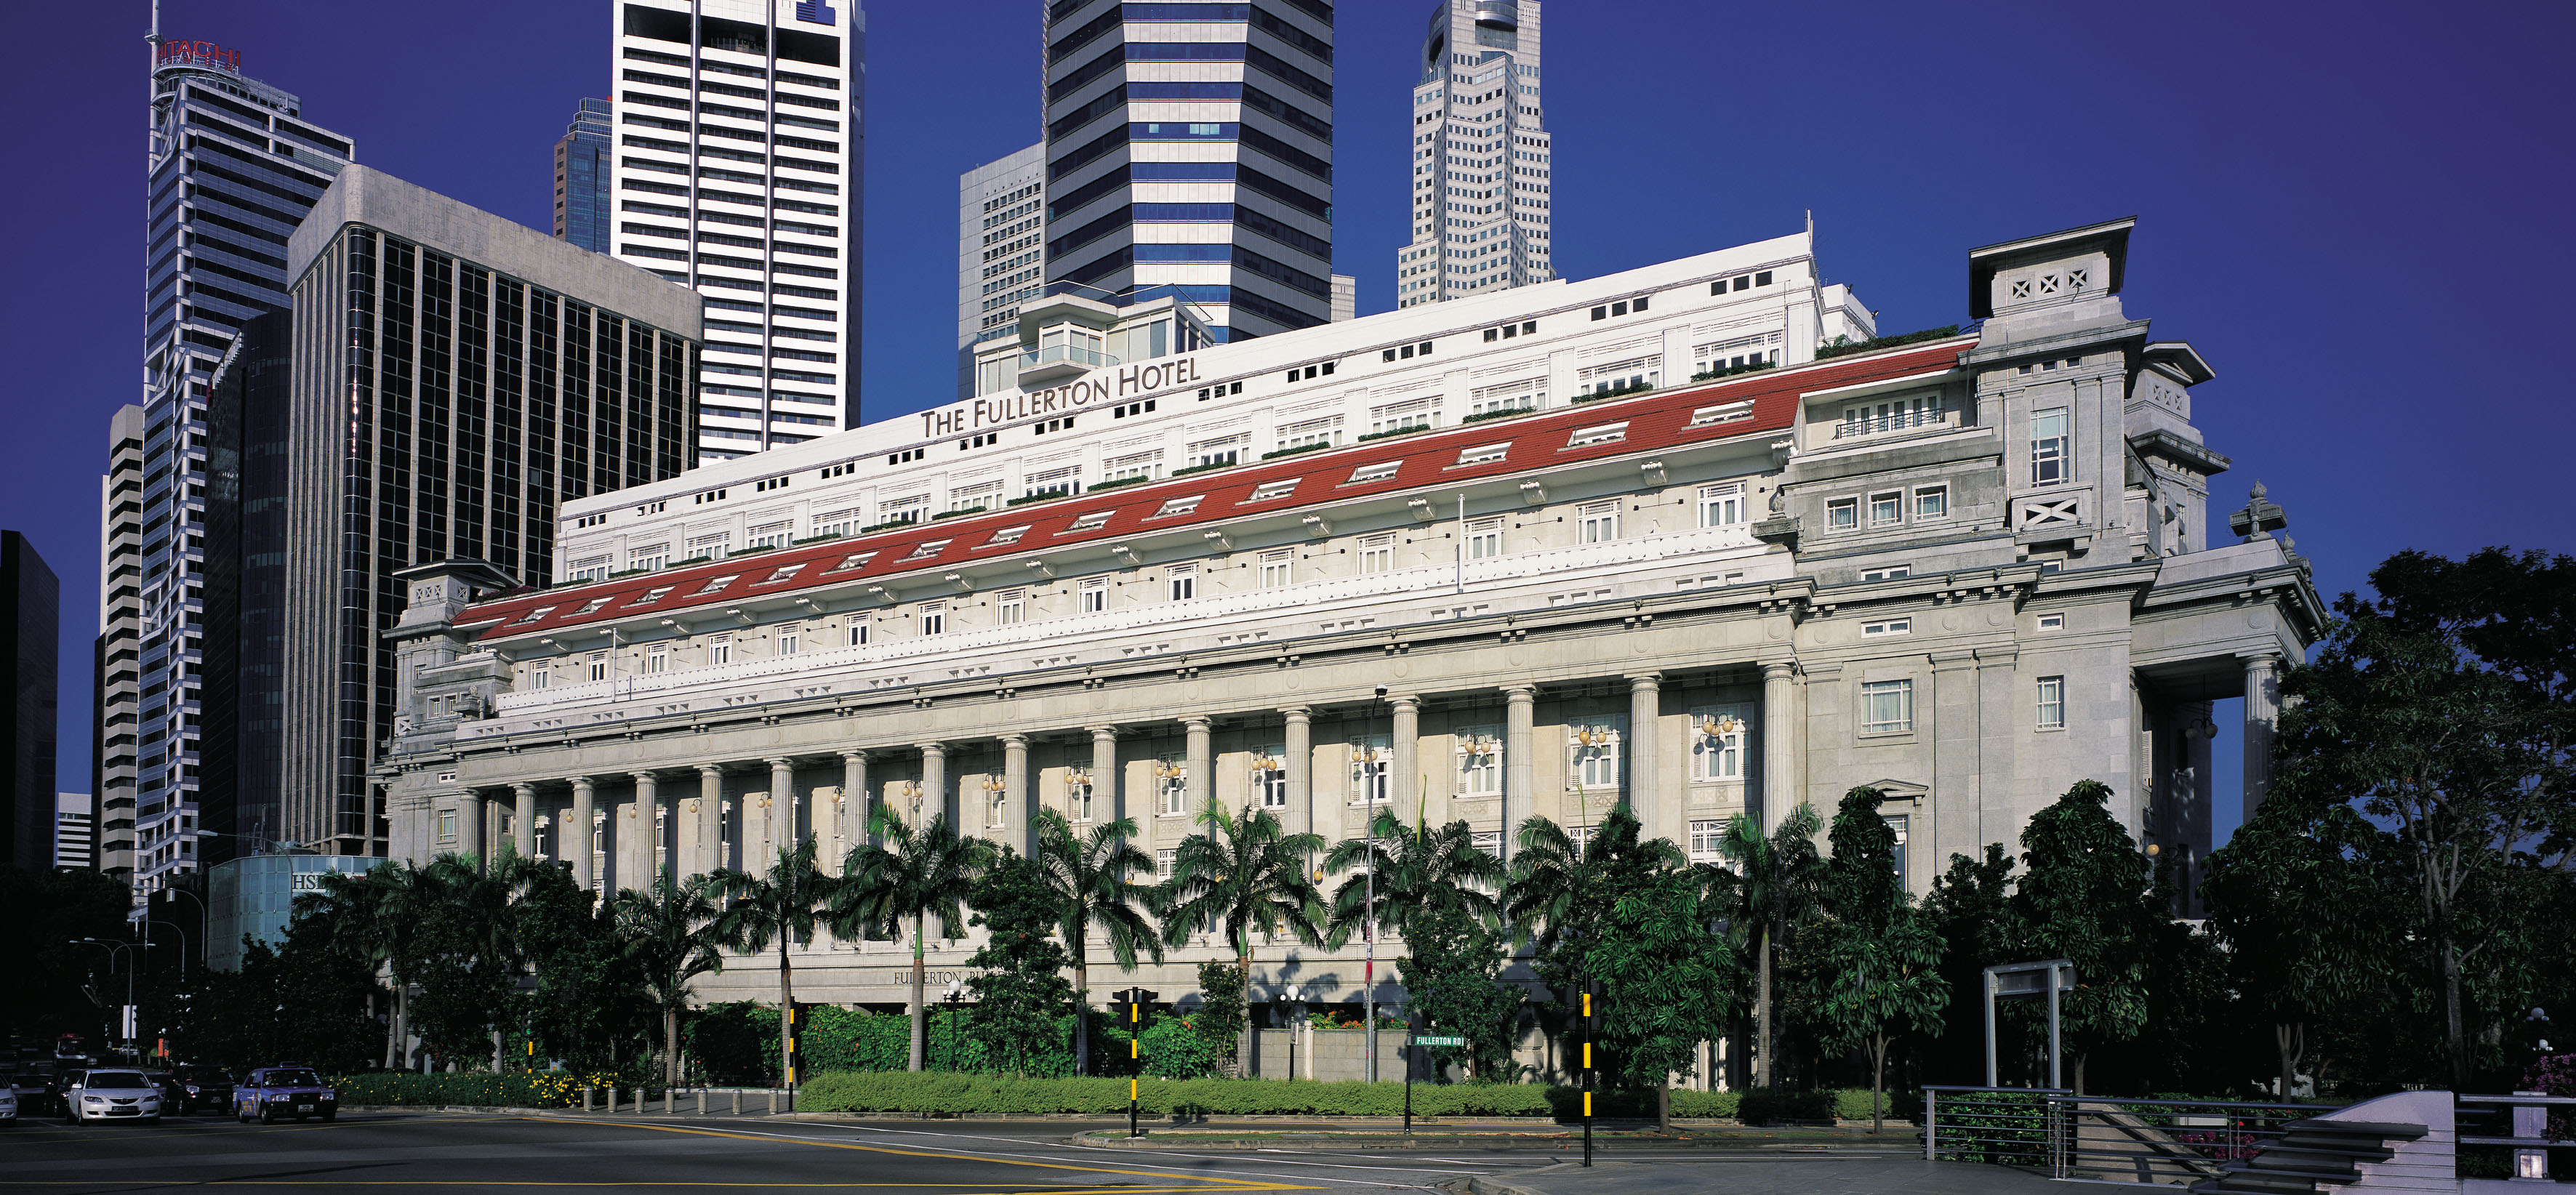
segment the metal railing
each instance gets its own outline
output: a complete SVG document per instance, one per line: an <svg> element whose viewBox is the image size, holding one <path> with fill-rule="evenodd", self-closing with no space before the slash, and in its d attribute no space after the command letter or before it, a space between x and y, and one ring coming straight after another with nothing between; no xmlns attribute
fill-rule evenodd
<svg viewBox="0 0 2576 1195"><path fill-rule="evenodd" d="M2458 1146L2500 1146L2510 1148L2511 1178L2539 1180L2550 1179L2549 1150L2564 1149L2576 1141L2568 1136L2565 1118L2576 1114L2576 1097L2554 1097L2530 1092L2505 1095L2456 1095ZM2558 1139L2551 1139L2551 1120L2559 1118Z"/></svg>
<svg viewBox="0 0 2576 1195"><path fill-rule="evenodd" d="M2081 1096L2061 1089L1965 1087L1925 1087L1924 1144L1926 1159L1979 1162L2045 1171L2055 1178L2147 1185L2185 1185L2219 1176L2227 1162L2244 1159L2283 1135L2284 1123L2332 1111L2334 1106Z"/></svg>
<svg viewBox="0 0 2576 1195"><path fill-rule="evenodd" d="M1054 345L1021 354L1018 367L1023 370L1035 368L1044 364L1061 361L1094 368L1120 365L1120 357L1103 352L1070 345Z"/></svg>

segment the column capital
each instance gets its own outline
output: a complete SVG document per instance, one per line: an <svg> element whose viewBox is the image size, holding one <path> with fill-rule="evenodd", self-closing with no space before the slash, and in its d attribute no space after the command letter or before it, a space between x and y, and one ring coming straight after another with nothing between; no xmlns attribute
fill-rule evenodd
<svg viewBox="0 0 2576 1195"><path fill-rule="evenodd" d="M845 762L866 762L872 757L869 749L846 749L839 753Z"/></svg>
<svg viewBox="0 0 2576 1195"><path fill-rule="evenodd" d="M1501 686L1508 700L1513 701L1533 701L1536 695L1537 685L1529 683L1520 683Z"/></svg>
<svg viewBox="0 0 2576 1195"><path fill-rule="evenodd" d="M1760 665L1765 682L1793 680L1796 670L1796 661L1792 659L1762 661Z"/></svg>
<svg viewBox="0 0 2576 1195"><path fill-rule="evenodd" d="M794 765L794 759L787 757L771 757L763 761L773 770L792 769Z"/></svg>
<svg viewBox="0 0 2576 1195"><path fill-rule="evenodd" d="M1086 727L1095 742L1106 741L1114 741L1117 737L1119 732L1117 727L1112 724Z"/></svg>
<svg viewBox="0 0 2576 1195"><path fill-rule="evenodd" d="M946 743L939 741L929 741L915 744L917 750L926 756L937 755L944 757Z"/></svg>
<svg viewBox="0 0 2576 1195"><path fill-rule="evenodd" d="M578 775L568 778L568 781L577 792L588 791L595 787L594 777L586 775Z"/></svg>
<svg viewBox="0 0 2576 1195"><path fill-rule="evenodd" d="M697 765L697 769L703 779L714 779L719 778L726 772L723 763Z"/></svg>
<svg viewBox="0 0 2576 1195"><path fill-rule="evenodd" d="M1279 711L1284 717L1293 722L1298 721L1309 721L1311 717L1311 711L1310 707L1299 705L1281 707Z"/></svg>
<svg viewBox="0 0 2576 1195"><path fill-rule="evenodd" d="M1634 690L1654 689L1659 687L1662 679L1661 673L1656 671L1626 674L1624 679L1628 680Z"/></svg>
<svg viewBox="0 0 2576 1195"><path fill-rule="evenodd" d="M514 796L533 796L537 787L532 783L515 783L510 786Z"/></svg>
<svg viewBox="0 0 2576 1195"><path fill-rule="evenodd" d="M1420 704L1418 695L1406 694L1408 695L1391 696L1386 699L1391 710L1418 711Z"/></svg>
<svg viewBox="0 0 2576 1195"><path fill-rule="evenodd" d="M1211 727L1212 721L1211 716L1200 714L1195 715L1186 715L1179 719L1186 729L1205 730Z"/></svg>
<svg viewBox="0 0 2576 1195"><path fill-rule="evenodd" d="M1006 747L1025 748L1028 742L1028 735L1017 732L1009 732L998 736L1000 742Z"/></svg>
<svg viewBox="0 0 2576 1195"><path fill-rule="evenodd" d="M639 783L649 784L655 782L658 778L657 773L650 769L631 771L630 776Z"/></svg>
<svg viewBox="0 0 2576 1195"><path fill-rule="evenodd" d="M2284 658L2283 653L2277 650L2266 649L2239 653L2238 657L2246 669L2278 667Z"/></svg>

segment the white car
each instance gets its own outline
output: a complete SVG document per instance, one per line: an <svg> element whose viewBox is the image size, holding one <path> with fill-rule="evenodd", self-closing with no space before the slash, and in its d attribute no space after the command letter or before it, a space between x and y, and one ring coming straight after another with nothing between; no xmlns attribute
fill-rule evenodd
<svg viewBox="0 0 2576 1195"><path fill-rule="evenodd" d="M145 1074L134 1070L96 1069L72 1072L66 1076L62 1096L68 1122L76 1124L115 1120L139 1120L145 1123L157 1123L162 1117L162 1092Z"/></svg>

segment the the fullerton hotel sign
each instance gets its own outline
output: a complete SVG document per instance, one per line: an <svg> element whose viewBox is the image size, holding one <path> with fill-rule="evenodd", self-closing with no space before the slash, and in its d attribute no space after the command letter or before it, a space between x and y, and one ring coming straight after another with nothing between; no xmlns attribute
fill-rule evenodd
<svg viewBox="0 0 2576 1195"><path fill-rule="evenodd" d="M926 437L945 437L1049 415L1081 410L1094 404L1155 396L1160 391L1197 384L1200 375L1193 357L1178 358L1129 366L1115 371L1094 371L1061 386L1019 394L998 393L921 413Z"/></svg>

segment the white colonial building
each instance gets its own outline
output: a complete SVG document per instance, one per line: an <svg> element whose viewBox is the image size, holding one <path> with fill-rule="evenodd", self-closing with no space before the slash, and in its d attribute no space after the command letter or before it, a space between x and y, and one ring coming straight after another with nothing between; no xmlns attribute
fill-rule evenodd
<svg viewBox="0 0 2576 1195"><path fill-rule="evenodd" d="M1823 286L1803 233L1580 282L1553 280L1235 344L1144 350L1098 367L1027 353L1014 388L564 506L555 588L525 592L475 561L420 566L396 643L406 719L380 763L399 857L516 848L560 859L602 890L762 860L794 836L814 834L834 861L862 840L870 806L940 814L1025 851L1033 807L1138 821L1142 848L1166 863L1206 802L1264 808L1332 840L1359 834L1375 808L1436 824L1461 819L1496 850L1531 815L1586 830L1621 803L1699 858L1735 813L1773 823L1802 800L1826 810L1856 784L1882 788L1918 894L1952 855L2015 839L2028 816L2081 778L2104 780L2143 846L2191 867L2210 842L2209 700L2245 694L2250 725L2269 726L2275 664L2300 657L2321 615L2304 567L2256 523L2243 544L2207 538L2207 478L2228 466L2192 425L2190 389L2212 375L2187 344L2155 340L2118 299L2129 221L1974 250L1968 328L1816 356L1836 336L1867 343L1870 316L1844 288ZM822 941L800 956L799 989L823 1000L900 1007L908 943ZM1255 1002L1297 985L1332 1002L1359 998L1358 951L1318 952L1282 939L1257 950ZM1138 980L1172 996L1223 946L1203 942ZM758 998L767 979L753 969L703 980L710 998ZM1030 343L1081 310L1035 303L1021 317ZM943 970L966 951L932 943Z"/></svg>

